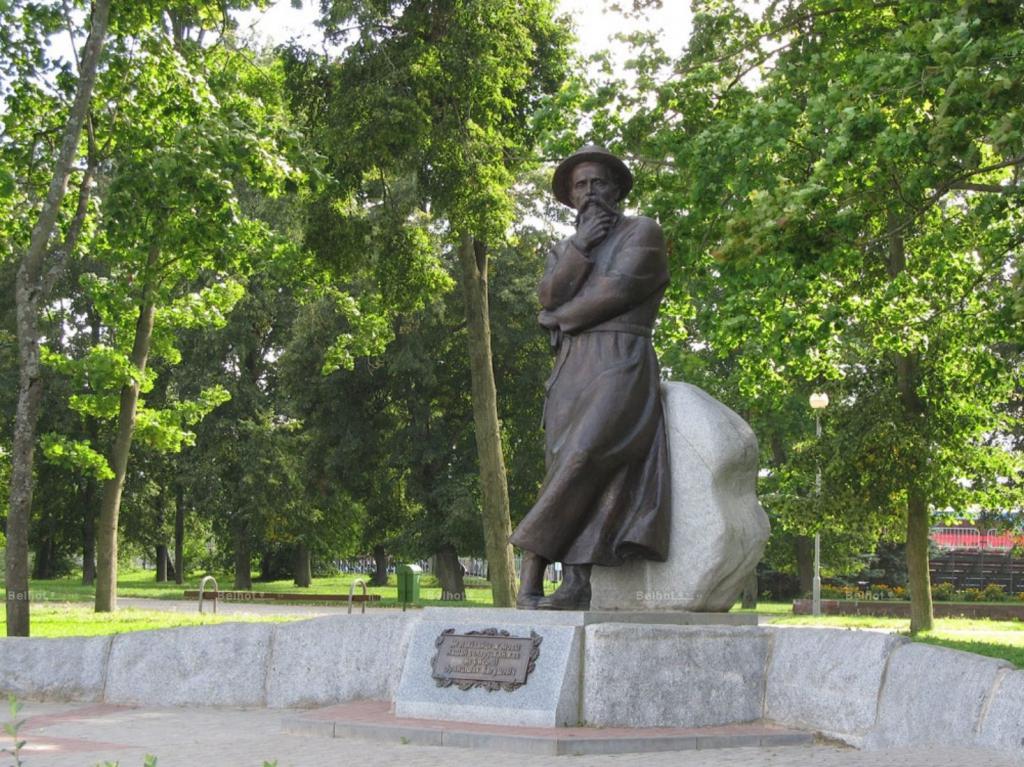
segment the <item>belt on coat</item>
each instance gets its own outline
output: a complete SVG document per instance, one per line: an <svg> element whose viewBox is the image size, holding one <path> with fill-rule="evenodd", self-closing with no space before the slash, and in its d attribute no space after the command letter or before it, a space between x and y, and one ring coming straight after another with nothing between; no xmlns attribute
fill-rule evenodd
<svg viewBox="0 0 1024 767"><path fill-rule="evenodd" d="M580 332L579 335L591 333L612 332L618 332L652 338L652 328L644 325L631 323L620 321L608 321L597 326L589 328Z"/></svg>

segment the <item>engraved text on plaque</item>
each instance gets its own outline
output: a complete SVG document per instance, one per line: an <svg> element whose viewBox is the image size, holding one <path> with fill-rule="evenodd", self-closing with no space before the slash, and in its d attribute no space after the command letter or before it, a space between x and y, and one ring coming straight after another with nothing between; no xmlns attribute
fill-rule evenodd
<svg viewBox="0 0 1024 767"><path fill-rule="evenodd" d="M539 648L542 638L531 630L531 637L511 637L508 632L492 628L481 631L472 631L465 634L455 634L453 629L444 630L435 643L438 650L432 661L433 671L432 675L439 687L455 685L464 690L474 687L482 687L490 691L501 689L512 691L524 685L539 656Z"/></svg>

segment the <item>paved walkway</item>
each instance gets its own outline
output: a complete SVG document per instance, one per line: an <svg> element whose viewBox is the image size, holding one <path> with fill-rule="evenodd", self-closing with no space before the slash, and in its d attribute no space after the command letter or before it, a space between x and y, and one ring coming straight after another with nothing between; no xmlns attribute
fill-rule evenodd
<svg viewBox="0 0 1024 767"><path fill-rule="evenodd" d="M102 704L26 703L20 737L28 742L20 756L25 767L86 767L116 761L123 767L141 767L147 753L158 757L158 767L259 767L276 759L278 767L334 767L341 765L360 767L481 767L520 767L524 764L541 767L622 767L639 763L647 767L879 767L886 764L901 767L1018 767L1022 763L1003 756L964 749L944 748L864 752L828 745L657 753L634 755L569 757L541 757L461 749L383 743L365 740L283 734L281 724L288 711L260 709L135 708ZM0 764L14 761L5 753Z"/></svg>

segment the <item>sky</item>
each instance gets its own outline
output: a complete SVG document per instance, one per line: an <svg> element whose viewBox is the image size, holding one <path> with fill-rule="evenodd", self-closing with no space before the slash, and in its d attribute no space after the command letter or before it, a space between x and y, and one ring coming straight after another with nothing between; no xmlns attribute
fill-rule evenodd
<svg viewBox="0 0 1024 767"><path fill-rule="evenodd" d="M625 45L612 39L618 32L658 31L667 54L676 56L681 52L689 35L691 15L688 2L684 0L662 0L662 7L645 10L640 18L625 18L622 14L605 9L614 0L559 0L559 9L573 17L577 32L577 50L584 58L605 48L610 51L613 68L617 74L622 74L629 51ZM249 35L270 45L295 41L307 47L320 50L324 39L315 24L319 14L319 0L302 0L300 8L294 8L291 0L276 0L264 11L236 12L243 36ZM70 42L66 35L56 35L51 42L51 51L67 60L72 61ZM619 0L623 6L631 6L630 0ZM0 92L0 107L4 103Z"/></svg>
<svg viewBox="0 0 1024 767"><path fill-rule="evenodd" d="M603 11L608 0L560 0L560 9L573 17L576 23L579 40L577 47L582 55L587 56L604 48L611 50L615 62L621 63L625 58L625 47L609 40L616 33L622 31L659 31L669 54L679 54L689 33L690 25L689 3L682 0L664 0L662 8L646 10L641 20L628 20L618 13ZM278 0L267 11L238 14L243 26L248 26L256 36L272 44L282 43L293 39L310 47L321 48L322 38L313 23L318 15L319 0L303 0L301 9L294 9L290 0ZM623 5L629 5L629 0L622 0Z"/></svg>
<svg viewBox="0 0 1024 767"><path fill-rule="evenodd" d="M626 19L619 13L599 10L608 4L606 0L560 0L560 9L573 17L576 23L579 40L577 48L581 54L588 55L607 47L621 60L625 50L622 44L608 40L618 32L655 31L659 32L669 54L678 54L684 46L690 30L690 3L683 0L664 0L660 9L650 9L644 12L643 18L638 20ZM622 5L629 5L629 0L621 0Z"/></svg>

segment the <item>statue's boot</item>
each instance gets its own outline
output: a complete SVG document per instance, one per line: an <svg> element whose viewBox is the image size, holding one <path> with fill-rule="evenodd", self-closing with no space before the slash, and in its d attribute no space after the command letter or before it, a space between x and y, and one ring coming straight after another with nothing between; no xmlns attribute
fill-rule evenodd
<svg viewBox="0 0 1024 767"><path fill-rule="evenodd" d="M531 610L537 609L539 600L544 599L543 584L544 570L550 562L531 552L523 551L520 573L520 587L517 595L516 608L521 609Z"/></svg>
<svg viewBox="0 0 1024 767"><path fill-rule="evenodd" d="M537 609L548 610L588 610L591 602L591 591L590 578L592 565L563 565L564 580L562 584L551 596L540 599L537 604Z"/></svg>

